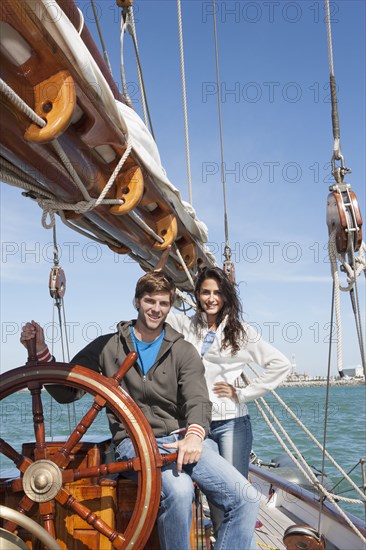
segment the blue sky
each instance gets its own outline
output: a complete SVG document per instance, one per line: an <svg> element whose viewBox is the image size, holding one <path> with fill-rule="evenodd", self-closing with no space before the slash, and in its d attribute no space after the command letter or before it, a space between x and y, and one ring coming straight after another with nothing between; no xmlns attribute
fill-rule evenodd
<svg viewBox="0 0 366 550"><path fill-rule="evenodd" d="M245 318L289 357L295 355L298 372L326 374L332 286L326 248L328 235L325 218L328 187L332 182L329 166L333 148L329 95L329 70L323 1L217 1L217 16L225 165L230 238ZM220 156L213 30L212 2L183 0L182 4L193 195L193 206L209 229L209 246L220 264L224 237L222 190L219 170ZM52 302L48 294L48 278L52 260L52 233L41 227L41 212L36 204L21 197L19 191L1 184L2 280L1 309L2 331L2 370L22 365L26 355L18 342L21 323L34 317L47 327L47 335L51 337ZM132 298L135 280L143 273L129 258L119 257L64 227L59 223L58 230L62 266L67 278L65 309L69 330L71 355L96 336L112 330L117 321L133 317ZM155 134L163 164L170 179L188 200L180 75L176 1L135 1L135 18L141 60ZM356 194L362 211L365 201L365 4L362 0L331 1L334 63L337 80L342 148L346 163L353 171L346 179ZM96 3L115 78L119 84L119 26L115 1L103 0ZM342 294L343 357L344 367L360 363L349 296ZM130 93L136 110L141 113L133 51L130 37L126 36L126 70ZM91 31L95 33L88 2L78 2ZM364 279L359 278L360 305L365 306ZM337 373L333 348L332 374ZM62 359L56 342L57 357Z"/></svg>

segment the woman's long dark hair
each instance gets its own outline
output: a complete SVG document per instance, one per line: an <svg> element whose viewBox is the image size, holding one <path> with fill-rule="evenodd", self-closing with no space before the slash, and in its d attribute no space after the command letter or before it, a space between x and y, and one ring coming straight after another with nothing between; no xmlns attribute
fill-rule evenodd
<svg viewBox="0 0 366 550"><path fill-rule="evenodd" d="M199 274L195 284L195 295L197 303L197 331L200 335L205 324L202 313L203 313L199 300L199 295L202 284L206 279L212 279L216 280L223 297L224 303L223 307L219 313L217 319L217 325L218 327L227 315L227 321L223 331L224 337L222 344L222 349L231 348L232 355L235 355L239 350L241 346L245 341L246 335L242 322L242 309L241 302L238 296L236 285L231 282L225 272L221 269L217 267L205 267Z"/></svg>

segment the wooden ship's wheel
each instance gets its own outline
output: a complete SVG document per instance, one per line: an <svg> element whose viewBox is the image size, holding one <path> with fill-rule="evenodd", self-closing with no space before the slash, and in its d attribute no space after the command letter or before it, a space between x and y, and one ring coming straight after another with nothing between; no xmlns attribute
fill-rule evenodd
<svg viewBox="0 0 366 550"><path fill-rule="evenodd" d="M136 360L136 353L131 353L113 378L107 378L82 366L57 363L39 364L31 358L26 365L3 374L0 378L0 400L20 390L28 389L31 396L35 441L31 453L26 452L18 453L9 442L0 439L0 451L14 462L19 472L20 477L0 482L3 503L11 502L20 514L36 516L46 531L55 538L62 548L99 549L112 549L143 548L153 527L156 518L160 497L161 481L160 468L166 461L174 459L176 455L160 455L151 429L144 416L135 403L119 385L123 376ZM101 463L93 466L75 460L83 435L91 428L98 414L106 406L124 425L133 443L137 458L124 462ZM61 443L50 443L46 440L42 388L46 384L56 384L84 391L94 396L94 402L67 439ZM110 515L110 524L102 518L103 513L94 510L92 496L85 500L85 492L76 491L82 481L91 489L103 489L103 485L112 487L113 482L104 476L129 471L137 471L138 481L136 503L126 528L120 531L115 517L119 515L115 488L107 499L103 494L98 502L106 501L112 508L114 513ZM93 530L93 537L89 533L83 541L69 543L76 536L58 532L60 526L67 531L68 524L67 513L76 516L83 527L80 531ZM17 528L17 522L7 520L2 528L13 533ZM64 512L61 523L57 516L60 510ZM39 548L36 543L31 548ZM90 508L83 503L90 503ZM81 501L77 497L83 495Z"/></svg>

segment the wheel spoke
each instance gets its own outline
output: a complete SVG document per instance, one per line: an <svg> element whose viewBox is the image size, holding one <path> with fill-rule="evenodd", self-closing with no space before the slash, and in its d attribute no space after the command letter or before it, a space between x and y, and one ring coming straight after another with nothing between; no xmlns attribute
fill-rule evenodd
<svg viewBox="0 0 366 550"><path fill-rule="evenodd" d="M61 468L65 468L71 459L70 455L74 447L81 439L90 427L95 419L107 402L99 396L96 396L92 405L89 410L82 419L71 434L68 439L59 451L52 457L52 461Z"/></svg>
<svg viewBox="0 0 366 550"><path fill-rule="evenodd" d="M62 505L69 508L86 522L112 542L114 548L118 549L123 547L126 539L122 534L108 526L104 521L88 508L76 500L76 499L70 492L63 488L62 488L56 497L56 500Z"/></svg>
<svg viewBox="0 0 366 550"><path fill-rule="evenodd" d="M39 505L39 509L42 520L43 526L52 537L56 540L56 535L54 519L54 511L55 509L53 500L47 502L41 502Z"/></svg>
<svg viewBox="0 0 366 550"><path fill-rule="evenodd" d="M118 474L129 471L133 471L137 472L141 470L141 463L140 458L134 458L129 460L106 464L102 464L98 466L70 470L72 469L66 470L62 472L62 479L63 483L70 483L82 479L96 477L101 477ZM160 455L162 466L169 463L177 461L177 453L171 453L169 454Z"/></svg>
<svg viewBox="0 0 366 550"><path fill-rule="evenodd" d="M34 426L34 430L36 442L34 453L35 460L44 459L48 458L48 453L45 440L45 430L43 410L43 406L41 396L42 384L35 382L36 383L31 382L28 386L32 396L32 409Z"/></svg>
<svg viewBox="0 0 366 550"><path fill-rule="evenodd" d="M4 481L0 483L0 493L10 494L13 493L19 492L23 490L23 487L22 478L18 478L10 480Z"/></svg>
<svg viewBox="0 0 366 550"><path fill-rule="evenodd" d="M81 366L55 363L45 365L29 364L13 371L9 371L0 376L0 399L28 387L32 399L33 427L36 439L36 447L33 460L19 453L4 440L0 440L0 451L15 463L22 477L0 483L0 492L14 500L23 497L18 510L29 513L36 502L43 523L51 537L58 528L57 510L59 504L70 510L70 514L77 515L98 532L97 541L102 534L109 539L114 549L122 550L128 547L143 548L153 527L159 505L161 484L160 469L165 463L175 459L175 455L159 455L155 439L150 427L137 405L119 385L121 376L134 361L133 355L112 380ZM46 445L44 411L41 389L44 384L67 386L81 390L93 396L94 403L65 443L59 442L56 447ZM89 457L88 443L79 450L80 441L102 409L107 407L123 423L136 449L136 458L125 462L117 462L104 466L100 464L102 458L101 447L95 455ZM116 499L123 498L115 481L103 479L105 475L118 474L130 470L138 473L138 490L128 525L114 527L114 523L102 520L103 515L93 507L95 499L99 499L101 509L108 504L109 498L104 498L106 493ZM92 489L97 482L98 491L89 490L80 492L78 486L82 478L89 480L85 485ZM93 505L85 506L84 493L92 496ZM114 483L112 487L103 491L104 482ZM62 486L70 482L70 492ZM23 454L27 455L33 450L28 448ZM79 493L81 502L76 500ZM72 525L70 533L75 531ZM66 526L60 524L60 529Z"/></svg>
<svg viewBox="0 0 366 550"><path fill-rule="evenodd" d="M129 460L107 464L102 464L98 466L70 470L72 469L66 470L62 472L62 479L63 483L68 483L82 479L102 476L118 474L128 471L135 471L137 472L141 470L141 463L139 458L134 458Z"/></svg>
<svg viewBox="0 0 366 550"><path fill-rule="evenodd" d="M34 504L34 502L26 495L24 495L16 509L19 512L23 514L27 514L32 508ZM16 523L11 521L7 521L6 523L5 521L3 528L8 531L12 532L16 529L17 525Z"/></svg>
<svg viewBox="0 0 366 550"><path fill-rule="evenodd" d="M0 452L8 458L13 461L17 468L23 473L25 472L32 462L32 460L20 454L11 446L4 440L0 437Z"/></svg>

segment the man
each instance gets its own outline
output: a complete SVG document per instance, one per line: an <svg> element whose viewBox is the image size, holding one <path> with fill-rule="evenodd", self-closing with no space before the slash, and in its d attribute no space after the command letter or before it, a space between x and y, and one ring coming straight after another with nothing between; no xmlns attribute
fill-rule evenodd
<svg viewBox="0 0 366 550"><path fill-rule="evenodd" d="M253 536L258 507L257 492L237 470L218 454L215 442L205 439L211 418L211 410L202 362L195 348L165 322L174 298L175 287L171 278L161 272L147 273L136 282L135 303L138 312L137 321L119 322L117 333L100 336L75 356L71 363L84 365L109 377L115 373L129 352L136 351L139 357L138 361L126 374L121 384L141 409L153 429L160 452L178 452L177 462L162 467L162 492L158 518L159 539L162 550L190 550L191 505L194 497L192 479L213 503L224 511L224 519L218 532L215 550L248 550L254 547ZM117 456L121 461L134 457L134 448L123 427L112 413L108 413L109 421ZM45 342L42 328L33 321L23 328L21 342L26 346L26 341L36 335L36 347L39 360L48 362L52 359ZM48 389L59 402L69 402L81 397L81 392L68 388L53 387Z"/></svg>

